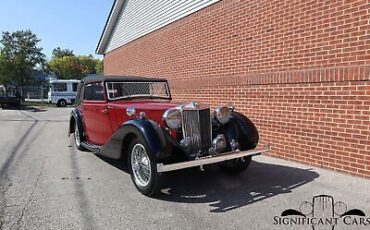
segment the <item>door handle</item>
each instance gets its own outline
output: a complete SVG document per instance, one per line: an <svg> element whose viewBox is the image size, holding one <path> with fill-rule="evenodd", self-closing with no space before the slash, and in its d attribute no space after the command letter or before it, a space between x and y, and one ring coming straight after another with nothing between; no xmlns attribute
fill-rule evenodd
<svg viewBox="0 0 370 230"><path fill-rule="evenodd" d="M108 114L108 108L105 107L105 108L101 110L102 113L107 114Z"/></svg>

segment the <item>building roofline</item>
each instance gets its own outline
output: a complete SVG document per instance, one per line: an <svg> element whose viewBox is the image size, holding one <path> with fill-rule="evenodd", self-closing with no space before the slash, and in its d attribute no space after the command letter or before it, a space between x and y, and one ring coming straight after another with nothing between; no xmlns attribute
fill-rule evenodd
<svg viewBox="0 0 370 230"><path fill-rule="evenodd" d="M105 51L112 32L118 18L120 14L120 12L125 1L126 0L114 0L112 7L110 11L101 35L97 46L95 50L96 54L101 54L103 55Z"/></svg>

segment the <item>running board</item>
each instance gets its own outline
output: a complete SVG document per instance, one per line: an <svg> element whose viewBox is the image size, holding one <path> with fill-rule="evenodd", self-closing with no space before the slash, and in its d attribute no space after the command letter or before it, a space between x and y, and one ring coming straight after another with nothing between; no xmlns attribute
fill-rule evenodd
<svg viewBox="0 0 370 230"><path fill-rule="evenodd" d="M225 161L243 157L250 157L262 154L271 151L271 146L266 146L268 147L259 148L251 150L243 151L238 151L223 153L219 155L203 157L195 160L182 162L178 163L168 164L165 165L162 163L157 164L157 172L166 172L193 167L200 166L217 163Z"/></svg>
<svg viewBox="0 0 370 230"><path fill-rule="evenodd" d="M87 142L81 142L81 145L88 150L96 154L100 154L102 149L102 146L91 144Z"/></svg>

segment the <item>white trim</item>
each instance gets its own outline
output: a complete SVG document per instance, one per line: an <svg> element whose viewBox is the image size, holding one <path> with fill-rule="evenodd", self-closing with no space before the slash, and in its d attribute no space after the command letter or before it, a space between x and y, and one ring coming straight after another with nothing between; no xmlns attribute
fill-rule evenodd
<svg viewBox="0 0 370 230"><path fill-rule="evenodd" d="M111 11L104 28L99 41L98 45L96 49L96 54L104 54L106 47L107 44L109 40L115 24L117 19L120 14L125 1L127 0L115 0L115 2L113 4Z"/></svg>
<svg viewBox="0 0 370 230"><path fill-rule="evenodd" d="M97 48L96 51L97 54L105 54L128 43L166 26L189 15L220 1L221 0L173 0L175 1L155 0L140 1L134 0L116 0L114 4L110 15L108 19Z"/></svg>

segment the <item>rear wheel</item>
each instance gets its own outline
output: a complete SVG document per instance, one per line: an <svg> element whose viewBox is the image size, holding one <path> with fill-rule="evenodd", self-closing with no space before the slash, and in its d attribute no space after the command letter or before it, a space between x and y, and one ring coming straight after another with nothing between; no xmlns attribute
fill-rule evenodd
<svg viewBox="0 0 370 230"><path fill-rule="evenodd" d="M241 157L243 158L239 158L223 162L219 164L220 169L225 172L227 173L234 174L239 174L245 171L249 166L251 162L251 157Z"/></svg>
<svg viewBox="0 0 370 230"><path fill-rule="evenodd" d="M143 194L147 196L154 196L160 190L161 186L160 180L160 176L157 172L156 160L150 152L147 146L146 141L139 137L133 140L130 145L128 154L128 163L131 176L133 182L136 188Z"/></svg>
<svg viewBox="0 0 370 230"><path fill-rule="evenodd" d="M66 107L67 103L65 99L60 99L59 101L58 99L57 106L60 107Z"/></svg>

